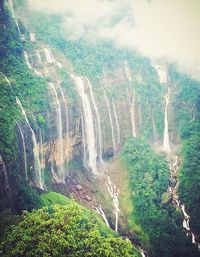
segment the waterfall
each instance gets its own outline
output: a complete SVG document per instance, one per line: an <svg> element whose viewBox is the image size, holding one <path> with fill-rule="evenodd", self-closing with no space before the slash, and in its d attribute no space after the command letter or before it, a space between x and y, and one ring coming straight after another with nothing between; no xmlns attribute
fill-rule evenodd
<svg viewBox="0 0 200 257"><path fill-rule="evenodd" d="M168 83L168 77L166 69L160 65L155 65L154 68L156 69L159 79L160 84L167 83Z"/></svg>
<svg viewBox="0 0 200 257"><path fill-rule="evenodd" d="M24 55L26 63L29 69L33 69L29 61L29 59L28 55L26 51L24 51Z"/></svg>
<svg viewBox="0 0 200 257"><path fill-rule="evenodd" d="M114 210L115 214L115 231L118 232L118 227L119 213L120 209L119 211L119 199L118 201L119 190L111 181L109 175L108 178L108 183L107 185L108 191L112 199L113 203Z"/></svg>
<svg viewBox="0 0 200 257"><path fill-rule="evenodd" d="M92 100L92 104L94 108L95 115L97 120L97 133L98 149L98 157L100 162L103 163L102 150L102 134L100 118L99 112L94 96L92 89L92 87L90 82L87 78L88 85L89 85L91 100Z"/></svg>
<svg viewBox="0 0 200 257"><path fill-rule="evenodd" d="M52 93L53 101L54 106L55 104L56 115L56 119L57 137L57 148L56 146L57 154L57 164L59 171L59 177L64 183L65 177L63 163L64 165L64 152L63 141L62 120L62 116L61 107L58 96L57 92L53 83L48 83L49 86Z"/></svg>
<svg viewBox="0 0 200 257"><path fill-rule="evenodd" d="M62 100L64 104L65 109L66 121L66 137L68 137L69 133L69 119L68 108L66 100L62 89L59 82L57 82L59 90L61 94Z"/></svg>
<svg viewBox="0 0 200 257"><path fill-rule="evenodd" d="M114 132L113 120L112 119L111 110L109 101L105 91L104 90L104 95L108 111L109 118L110 122L111 130L112 143L113 151L113 155L115 158L116 144Z"/></svg>
<svg viewBox="0 0 200 257"><path fill-rule="evenodd" d="M4 162L3 161L1 154L0 156L0 168L1 166L4 174L4 177L5 181L4 179L5 184L4 182L5 188L5 190L8 191L9 194L11 191L11 190L8 178L7 170Z"/></svg>
<svg viewBox="0 0 200 257"><path fill-rule="evenodd" d="M171 149L170 148L169 136L168 127L168 108L170 95L168 94L171 92L167 91L169 92L164 96L165 100L165 113L164 126L164 130L163 145L164 151L168 153L168 151L169 153Z"/></svg>
<svg viewBox="0 0 200 257"><path fill-rule="evenodd" d="M42 178L43 177L42 174L40 163L39 152L39 148L37 143L36 136L32 128L31 127L25 111L18 97L16 97L16 102L18 106L19 106L27 124L31 132L32 136L33 149L34 163L35 178L35 183L37 187L44 190L44 182Z"/></svg>
<svg viewBox="0 0 200 257"><path fill-rule="evenodd" d="M40 53L40 51L38 50L34 51L36 52L37 59L39 64L43 63L42 62L42 59Z"/></svg>
<svg viewBox="0 0 200 257"><path fill-rule="evenodd" d="M1 74L2 74L8 84L11 85L11 84L8 78L1 72L0 73Z"/></svg>
<svg viewBox="0 0 200 257"><path fill-rule="evenodd" d="M129 94L128 88L127 90L127 95L129 103L129 105L131 116L132 132L132 136L135 137L136 137L136 132L135 117L135 109L134 111L135 107L135 98L134 93L133 91L132 98L131 97Z"/></svg>
<svg viewBox="0 0 200 257"><path fill-rule="evenodd" d="M50 49L48 48L44 48L44 52L46 59L47 62L50 63L56 63L57 66L61 68L62 68L62 64L56 61Z"/></svg>
<svg viewBox="0 0 200 257"><path fill-rule="evenodd" d="M101 215L106 225L110 228L110 226L105 214L100 204L99 205L94 207L97 213Z"/></svg>
<svg viewBox="0 0 200 257"><path fill-rule="evenodd" d="M94 129L93 118L90 104L89 99L86 93L85 94L84 82L82 77L76 76L72 74L73 75L71 75L75 82L77 87L77 90L79 94L82 101L83 109L84 122L85 134L85 141L87 148L87 164L89 167L94 172L96 172L97 168L97 154L95 137L95 133Z"/></svg>
<svg viewBox="0 0 200 257"><path fill-rule="evenodd" d="M155 142L157 141L157 136L156 127L155 120L153 112L153 109L152 112L152 122L153 130L153 134Z"/></svg>
<svg viewBox="0 0 200 257"><path fill-rule="evenodd" d="M34 33L30 33L29 37L30 35L30 40L31 42L35 42L36 41L35 34Z"/></svg>
<svg viewBox="0 0 200 257"><path fill-rule="evenodd" d="M18 126L22 141L23 150L23 154L24 164L25 176L26 180L28 180L28 176L27 163L26 148L25 142L24 135L20 126L18 122L16 122L17 126Z"/></svg>
<svg viewBox="0 0 200 257"><path fill-rule="evenodd" d="M120 136L120 129L118 116L116 110L115 101L114 103L114 98L112 98L112 102L114 115L116 125L117 131L117 149L120 145L120 141L121 143Z"/></svg>
<svg viewBox="0 0 200 257"><path fill-rule="evenodd" d="M66 144L68 144L69 132L69 116L67 103L62 89L59 82L56 83L58 83L58 87L60 91L62 99L62 100L64 104L66 119ZM69 154L70 153L66 153L65 156L66 157L67 169L68 170Z"/></svg>
<svg viewBox="0 0 200 257"><path fill-rule="evenodd" d="M130 68L127 61L126 59L124 67L126 77L130 83L132 80L132 78Z"/></svg>
<svg viewBox="0 0 200 257"><path fill-rule="evenodd" d="M44 48L44 52L46 59L47 62L49 63L53 63L54 62L51 56L48 48Z"/></svg>
<svg viewBox="0 0 200 257"><path fill-rule="evenodd" d="M176 182L175 186L170 186L168 190L168 191L171 195L176 207L179 209L181 209L183 216L183 221L182 225L184 230L185 230L187 236L190 235L191 237L192 243L197 245L199 249L200 245L190 227L190 217L187 213L185 207L185 205L181 203L181 202L179 199L177 194L178 182ZM178 158L179 157L175 155L171 160L169 165L170 171L170 181L172 181L175 177L177 180L177 174L179 167ZM173 185L174 183L174 181L173 181Z"/></svg>
<svg viewBox="0 0 200 257"><path fill-rule="evenodd" d="M85 133L85 128L84 123L85 125L83 115L81 115L81 120L82 134L82 140L83 154L83 163L84 167L88 166L86 164L86 148Z"/></svg>

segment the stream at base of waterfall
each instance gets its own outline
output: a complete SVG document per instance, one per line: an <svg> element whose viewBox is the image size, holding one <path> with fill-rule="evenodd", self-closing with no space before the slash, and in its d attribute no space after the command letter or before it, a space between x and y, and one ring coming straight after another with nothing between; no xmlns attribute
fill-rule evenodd
<svg viewBox="0 0 200 257"><path fill-rule="evenodd" d="M191 217L188 214L186 210L185 204L181 202L178 196L177 191L179 183L177 179L179 167L180 167L180 157L176 155L172 157L169 163L170 173L170 183L168 189L168 191L172 198L174 206L175 206L177 210L181 210L183 215L183 228L186 234L186 236L191 236L192 243L197 245L198 247L199 250L200 248L200 243L198 242L196 237L192 231L190 227L190 221ZM177 182L173 183L172 184L172 180L174 180Z"/></svg>

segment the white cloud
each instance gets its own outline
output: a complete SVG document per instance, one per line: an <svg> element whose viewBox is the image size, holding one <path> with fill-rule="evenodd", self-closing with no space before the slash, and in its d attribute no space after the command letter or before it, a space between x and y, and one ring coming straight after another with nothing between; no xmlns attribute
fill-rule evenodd
<svg viewBox="0 0 200 257"><path fill-rule="evenodd" d="M128 0L124 1L120 0L73 0L69 1L65 0L29 0L31 9L41 10L50 13L59 13L65 16L65 29L68 36L75 39L81 37L97 39L106 38L112 39L117 45L122 47L137 48L140 52L153 60L161 58L171 61L177 62L181 68L185 69L195 77L200 79L200 31L199 27L200 17L200 0L153 0L149 1L145 0Z"/></svg>

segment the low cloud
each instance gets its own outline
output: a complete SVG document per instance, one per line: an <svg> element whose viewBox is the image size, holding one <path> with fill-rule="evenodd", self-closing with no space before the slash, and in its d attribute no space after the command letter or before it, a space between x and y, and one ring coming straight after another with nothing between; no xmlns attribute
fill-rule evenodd
<svg viewBox="0 0 200 257"><path fill-rule="evenodd" d="M142 0L128 0L124 1L120 0L75 0L71 1L63 0L29 0L30 8L52 14L60 14L64 16L64 24L65 31L69 38L73 39L84 38L92 40L101 39L108 39L113 40L115 44L120 47L124 47L132 49L136 49L146 56L155 61L159 59L164 59L171 62L176 62L180 68L189 73L195 78L200 79L200 31L199 27L200 21L200 0Z"/></svg>

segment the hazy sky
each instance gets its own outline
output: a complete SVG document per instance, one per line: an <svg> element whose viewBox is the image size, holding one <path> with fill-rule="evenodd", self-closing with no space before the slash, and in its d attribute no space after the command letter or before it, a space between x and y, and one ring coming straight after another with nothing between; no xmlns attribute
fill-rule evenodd
<svg viewBox="0 0 200 257"><path fill-rule="evenodd" d="M153 60L161 58L177 62L181 68L185 69L195 77L200 79L200 0L29 0L31 8L50 13L62 13L65 17L63 25L68 36L73 39L84 37L90 40L103 39L112 39L118 46L138 49L141 53Z"/></svg>

